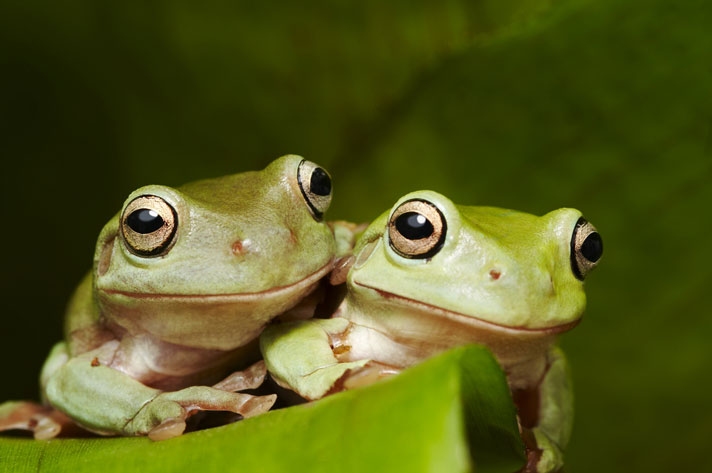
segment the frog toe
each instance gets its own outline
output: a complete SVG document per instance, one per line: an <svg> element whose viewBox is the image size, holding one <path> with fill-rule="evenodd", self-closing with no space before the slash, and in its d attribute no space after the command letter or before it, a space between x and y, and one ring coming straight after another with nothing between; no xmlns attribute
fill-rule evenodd
<svg viewBox="0 0 712 473"><path fill-rule="evenodd" d="M186 427L186 423L184 418L171 418L165 420L148 432L148 436L151 440L156 441L164 440L182 435Z"/></svg>
<svg viewBox="0 0 712 473"><path fill-rule="evenodd" d="M234 411L245 417L252 417L269 411L276 401L277 397L274 393L269 395L259 396L241 395L250 397L242 401L238 411Z"/></svg>
<svg viewBox="0 0 712 473"><path fill-rule="evenodd" d="M32 432L35 438L42 440L56 437L61 432L64 425L73 423L63 414L50 407L27 401L11 401L3 404L0 408L0 431L19 430Z"/></svg>
<svg viewBox="0 0 712 473"><path fill-rule="evenodd" d="M235 392L250 389L257 389L263 382L267 372L264 360L260 360L260 361L241 371L234 372L218 383L212 386L213 388L231 392Z"/></svg>

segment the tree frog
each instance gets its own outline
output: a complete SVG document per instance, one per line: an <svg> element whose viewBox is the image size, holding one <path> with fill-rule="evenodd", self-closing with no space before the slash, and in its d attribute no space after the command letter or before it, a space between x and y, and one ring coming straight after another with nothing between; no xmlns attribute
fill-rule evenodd
<svg viewBox="0 0 712 473"><path fill-rule="evenodd" d="M283 313L311 311L317 300L312 296L321 279L331 271L336 245L333 230L322 220L332 198L331 178L323 168L298 156L288 155L275 160L263 170L198 181L176 188L157 185L143 186L129 195L118 215L111 219L99 234L92 271L81 283L70 301L65 319L65 339L54 347L43 368L40 381L43 399L54 409L29 403L6 404L0 411L0 429L22 428L34 431L36 439L56 436L67 418L86 429L103 435L146 435L156 440L182 434L188 416L200 410L230 411L248 417L268 410L275 401L275 395L257 396L234 392L259 386L265 375L264 365L259 363L219 380L229 372L246 367L260 359L257 338L268 322Z"/></svg>
<svg viewBox="0 0 712 473"><path fill-rule="evenodd" d="M361 385L398 372L426 358L455 346L472 343L483 344L491 350L507 375L528 452L527 472L556 471L562 464L562 452L569 438L572 416L572 399L565 358L555 344L556 336L577 326L585 307L584 278L597 265L602 254L602 239L594 227L575 209L558 209L540 217L525 213L491 207L459 206L434 191L417 191L401 197L390 210L376 219L361 235L352 255L331 274L336 283L346 281L347 295L331 317L271 325L259 340L267 368L277 383L309 400Z"/></svg>

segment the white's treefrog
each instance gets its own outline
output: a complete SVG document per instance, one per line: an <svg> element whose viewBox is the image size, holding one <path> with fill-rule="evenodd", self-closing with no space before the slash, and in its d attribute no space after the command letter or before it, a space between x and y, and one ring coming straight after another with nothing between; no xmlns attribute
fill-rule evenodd
<svg viewBox="0 0 712 473"><path fill-rule="evenodd" d="M493 352L507 375L529 456L525 471L553 472L562 465L562 452L569 438L572 416L572 402L566 362L560 350L554 346L556 336L576 326L585 308L584 277L597 265L602 253L602 240L593 226L583 219L579 210L559 209L541 217L493 207L457 206L444 196L431 191L417 191L404 196L390 210L379 217L362 233L351 258L331 275L338 283L346 279L348 294L331 318L271 325L263 334L260 343L268 370L278 383L308 399L316 399L341 390L368 384L454 346L472 343L484 344Z"/></svg>
<svg viewBox="0 0 712 473"><path fill-rule="evenodd" d="M40 375L44 406L26 402L5 404L0 411L0 429L20 428L34 431L36 438L53 438L69 420L93 432L108 435L147 435L156 440L182 434L187 416L201 410L231 411L248 417L268 410L275 401L275 395L257 396L234 392L259 386L266 372L261 362L220 380L235 369L243 369L260 359L257 338L270 319L289 312L311 312L318 299L312 295L322 278L332 270L336 247L333 231L322 219L332 197L331 178L323 168L298 156L288 155L276 160L263 170L198 181L177 188L155 185L143 187L130 194L121 212L106 224L98 239L92 272L82 281L69 304L65 320L65 339L53 349Z"/></svg>

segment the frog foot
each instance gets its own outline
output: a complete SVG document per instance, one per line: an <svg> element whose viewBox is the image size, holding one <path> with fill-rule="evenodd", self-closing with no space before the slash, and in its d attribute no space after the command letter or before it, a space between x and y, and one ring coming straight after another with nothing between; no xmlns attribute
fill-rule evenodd
<svg viewBox="0 0 712 473"><path fill-rule="evenodd" d="M244 417L251 417L268 411L272 406L276 399L276 395L260 396L253 396L245 394L236 394L243 399L232 407L228 406L217 406L195 405L191 405L190 408L185 408L181 416L166 419L148 432L148 437L152 440L156 441L168 439L182 435L186 427L186 419L191 415L202 410L223 410L237 413Z"/></svg>
<svg viewBox="0 0 712 473"><path fill-rule="evenodd" d="M204 400L195 403L188 399L180 399L175 401L183 407L179 412L178 417L167 418L149 431L148 436L153 440L163 440L181 435L186 427L186 419L192 414L201 410L214 410L235 412L244 417L251 417L267 411L271 408L276 399L276 395L266 396L254 396L246 394L235 394L235 392L250 389L255 389L262 385L267 372L265 364L262 360L243 370L234 372L221 381L211 387L218 390L234 394L228 398L223 397L215 403L213 399L209 401ZM229 398L233 398L234 402L232 404ZM164 397L169 398L167 393Z"/></svg>
<svg viewBox="0 0 712 473"><path fill-rule="evenodd" d="M563 467L563 454L560 448L543 433L540 429L536 428L531 429L527 428L520 428L522 438L526 448L527 462L518 473L559 473Z"/></svg>
<svg viewBox="0 0 712 473"><path fill-rule="evenodd" d="M229 392L211 387L203 386L193 386L178 391L161 393L142 407L135 417L126 424L125 431L137 435L147 435L153 440L163 440L181 435L186 427L186 419L199 411L223 411L236 413L244 417L251 417L268 411L276 400L276 395L255 396L249 394Z"/></svg>
<svg viewBox="0 0 712 473"><path fill-rule="evenodd" d="M213 386L213 388L231 392L235 392L250 389L257 389L263 382L267 372L265 362L261 360L242 371L237 371L231 374L224 379Z"/></svg>
<svg viewBox="0 0 712 473"><path fill-rule="evenodd" d="M398 374L401 370L389 365L370 360L367 364L362 367L348 371L340 381L342 389L349 390L372 384L380 380L393 375Z"/></svg>
<svg viewBox="0 0 712 473"><path fill-rule="evenodd" d="M67 416L51 407L27 401L10 401L0 405L0 431L17 430L22 430L32 432L35 439L42 440L56 437L63 429L66 426L74 426L74 423Z"/></svg>

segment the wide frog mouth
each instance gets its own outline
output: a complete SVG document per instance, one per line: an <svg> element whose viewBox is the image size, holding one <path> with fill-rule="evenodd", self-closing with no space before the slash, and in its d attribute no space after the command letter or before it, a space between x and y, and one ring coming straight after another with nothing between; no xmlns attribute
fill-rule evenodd
<svg viewBox="0 0 712 473"><path fill-rule="evenodd" d="M548 327L543 327L509 326L493 322L473 315L455 311L397 294L353 280L353 284L368 290L378 293L383 299L393 301L420 311L433 314L467 326L486 329L518 336L525 335L538 336L555 335L569 331L575 327L580 323L582 316L580 315L573 321Z"/></svg>
<svg viewBox="0 0 712 473"><path fill-rule="evenodd" d="M318 270L295 282L281 286L273 287L263 291L235 293L178 294L174 293L154 293L120 290L97 287L97 290L105 294L113 296L121 296L134 299L157 301L161 300L212 303L210 302L223 303L250 303L271 298L278 298L289 293L298 292L301 288L306 288L314 284L327 275L332 268L334 262L330 261Z"/></svg>
<svg viewBox="0 0 712 473"><path fill-rule="evenodd" d="M97 289L100 311L107 324L134 337L148 335L153 339L186 347L228 351L244 346L256 338L271 320L295 307L308 297L333 267L330 261L317 271L293 283L256 292L233 293L181 294L156 292L152 293L129 291L118 289ZM308 304L317 304L310 300Z"/></svg>

